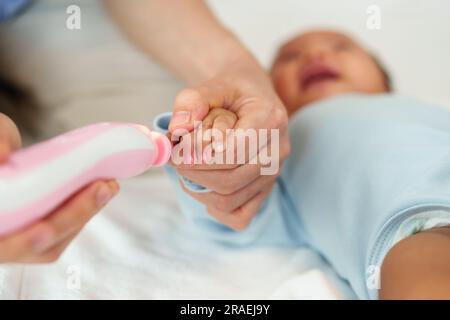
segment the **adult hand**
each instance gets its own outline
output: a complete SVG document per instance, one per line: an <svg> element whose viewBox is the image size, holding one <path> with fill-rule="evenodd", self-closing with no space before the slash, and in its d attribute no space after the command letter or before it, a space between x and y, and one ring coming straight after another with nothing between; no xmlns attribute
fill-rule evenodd
<svg viewBox="0 0 450 320"><path fill-rule="evenodd" d="M64 250L80 231L89 220L118 192L119 188L118 184L114 181L99 181L87 187L67 201L64 204L41 220L29 226L24 229L0 238L0 263L47 263L57 260ZM0 163L6 161L10 153L20 147L21 141L17 128L9 118L0 113Z"/></svg>
<svg viewBox="0 0 450 320"><path fill-rule="evenodd" d="M247 145L244 164L189 164L183 163L176 165L178 173L194 182L210 189L211 193L195 193L185 189L191 196L206 205L208 212L220 222L236 230L241 230L246 228L258 211L262 203L270 192L279 174L279 170L270 175L261 175L261 161L254 164L249 163L255 156L259 160L261 152L267 152L266 148L271 151L274 144L278 144L278 154L272 154L272 160L278 162L280 167L289 154L290 148L287 129L288 121L286 111L273 89L270 81L264 72L257 66L236 65L223 73L199 86L186 89L179 93L175 101L174 112L169 128L171 133L176 135L179 129L193 130L195 121L201 121L212 108L220 107L225 108L235 113L238 119L233 129L269 129L279 129L279 138L272 142L270 133L267 137L267 145L257 145L256 154L252 154L250 146ZM224 154L228 151L225 146Z"/></svg>
<svg viewBox="0 0 450 320"><path fill-rule="evenodd" d="M113 18L129 38L142 50L166 66L182 79L194 86L181 92L176 99L174 116L170 130L185 126L191 130L194 120L202 120L212 107L224 107L236 113L238 120L235 128L270 129L279 129L280 137L277 141L280 147L279 152L275 157L280 163L287 157L290 148L287 131L287 117L284 107L272 88L270 80L256 60L234 35L215 18L205 1L165 0L148 0L136 1L108 0L104 2ZM184 176L214 191L208 194L191 194L207 206L209 212L221 222L237 230L243 229L257 212L260 205L272 188L277 175L260 176L260 165L178 166L178 171ZM275 141L268 141L270 146Z"/></svg>

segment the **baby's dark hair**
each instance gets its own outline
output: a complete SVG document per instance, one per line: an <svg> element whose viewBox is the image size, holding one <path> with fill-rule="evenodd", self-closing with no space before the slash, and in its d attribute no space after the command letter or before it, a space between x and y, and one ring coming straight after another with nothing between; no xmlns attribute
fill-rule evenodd
<svg viewBox="0 0 450 320"><path fill-rule="evenodd" d="M375 54L369 53L369 54L381 72L383 76L384 83L387 92L391 92L393 91L393 87L392 80L390 73L387 70L385 66L381 61Z"/></svg>

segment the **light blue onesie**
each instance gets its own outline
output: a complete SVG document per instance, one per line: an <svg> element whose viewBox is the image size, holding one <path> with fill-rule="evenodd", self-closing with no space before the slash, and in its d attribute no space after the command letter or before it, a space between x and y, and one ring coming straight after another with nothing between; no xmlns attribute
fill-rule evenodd
<svg viewBox="0 0 450 320"><path fill-rule="evenodd" d="M244 231L236 232L220 224L209 216L204 206L188 196L178 184L178 176L173 168L168 168L169 173L177 183L178 198L183 212L206 237L232 245L272 245L295 246L309 245L321 253L342 277L348 281L359 298L377 298L379 268L387 251L398 241L416 232L438 226L450 225L450 111L397 95L374 95L350 94L330 98L305 107L291 117L289 126L292 152L274 189L249 227ZM169 118L165 115L154 121L160 131L166 130ZM185 185L193 190L207 191L185 180Z"/></svg>

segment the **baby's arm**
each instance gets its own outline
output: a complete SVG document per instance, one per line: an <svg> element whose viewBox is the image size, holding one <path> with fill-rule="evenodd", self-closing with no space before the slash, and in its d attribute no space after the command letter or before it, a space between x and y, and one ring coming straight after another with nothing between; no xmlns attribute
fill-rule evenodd
<svg viewBox="0 0 450 320"><path fill-rule="evenodd" d="M381 278L380 299L450 299L450 227L441 227L432 229L418 233L399 242L390 250L384 260L381 270Z"/></svg>
<svg viewBox="0 0 450 320"><path fill-rule="evenodd" d="M285 220L285 215L278 212L285 207L278 182L274 187L266 201L264 205L254 217L246 211L234 201L234 194L220 194L209 189L208 184L197 181L186 175L187 170L169 165L165 167L175 186L176 196L182 213L188 222L187 227L192 228L194 234L205 239L236 247L236 246L259 245L265 244L270 245L292 244L292 222L288 225ZM202 131L206 128L214 128L221 130L234 127L233 123L237 121L237 115L228 110L213 108L202 123ZM166 113L154 120L154 128L160 132L167 133L167 126L170 120L170 115ZM223 211L219 216L210 210L203 200L207 198L219 206L224 207ZM210 178L208 170L198 170L205 181ZM250 205L254 206L256 202L253 197ZM186 136L183 136L178 143L183 143ZM171 137L173 142L177 142L176 137ZM190 139L194 138L193 133L191 133ZM251 220L251 224L247 224L247 220ZM261 190L257 188L256 192L260 192L260 197ZM244 181L247 177L241 176ZM174 155L176 143L172 155ZM266 231L270 227L271 232ZM209 140L214 141L212 136ZM242 230L236 233L235 230ZM207 135L205 140L209 139Z"/></svg>

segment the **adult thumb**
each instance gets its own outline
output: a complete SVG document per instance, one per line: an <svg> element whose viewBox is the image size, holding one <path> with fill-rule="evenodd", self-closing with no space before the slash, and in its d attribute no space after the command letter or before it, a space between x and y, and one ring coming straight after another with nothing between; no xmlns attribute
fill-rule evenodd
<svg viewBox="0 0 450 320"><path fill-rule="evenodd" d="M2 162L8 157L10 153L19 148L21 144L20 134L15 124L5 115L0 113L0 162Z"/></svg>

